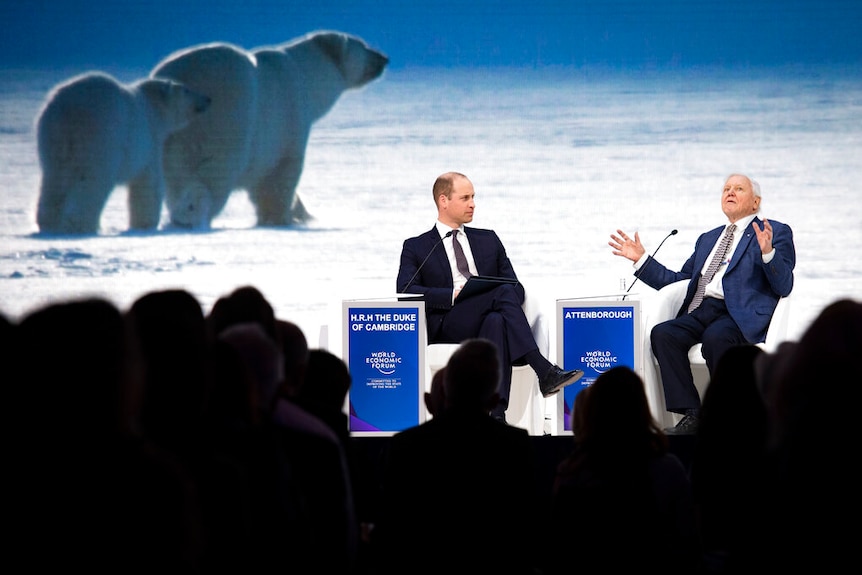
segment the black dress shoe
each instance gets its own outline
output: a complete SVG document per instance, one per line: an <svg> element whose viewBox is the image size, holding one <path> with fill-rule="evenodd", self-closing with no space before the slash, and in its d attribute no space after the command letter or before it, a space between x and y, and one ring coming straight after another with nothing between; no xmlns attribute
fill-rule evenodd
<svg viewBox="0 0 862 575"><path fill-rule="evenodd" d="M665 433L673 435L692 435L696 434L699 422L698 415L689 414L684 416L675 426L665 429Z"/></svg>
<svg viewBox="0 0 862 575"><path fill-rule="evenodd" d="M551 369L540 381L540 389L544 397L548 397L556 393L563 388L578 381L584 375L583 371L578 369L566 371L555 365Z"/></svg>

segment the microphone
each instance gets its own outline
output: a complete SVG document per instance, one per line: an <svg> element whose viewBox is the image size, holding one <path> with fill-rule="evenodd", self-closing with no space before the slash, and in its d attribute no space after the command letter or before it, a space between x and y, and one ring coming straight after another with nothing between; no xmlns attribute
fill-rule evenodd
<svg viewBox="0 0 862 575"><path fill-rule="evenodd" d="M656 249L651 256L654 258L656 254L668 238L678 233L678 229L673 229L660 243ZM621 300L624 301L632 287L633 287L639 278L637 275L634 280L626 291Z"/></svg>
<svg viewBox="0 0 862 575"><path fill-rule="evenodd" d="M451 230L448 232L437 241L418 267L416 271L407 283L404 288L401 292L406 293L408 288L412 284L427 261L438 246L442 243L445 238L452 236L453 232Z"/></svg>

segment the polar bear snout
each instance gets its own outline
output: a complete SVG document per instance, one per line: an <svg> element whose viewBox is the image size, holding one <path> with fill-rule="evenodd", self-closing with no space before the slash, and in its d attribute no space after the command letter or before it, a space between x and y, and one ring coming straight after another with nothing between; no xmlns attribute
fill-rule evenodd
<svg viewBox="0 0 862 575"><path fill-rule="evenodd" d="M378 50L371 48L362 40L352 37L348 37L343 51L339 56L338 65L349 82L354 87L362 87L381 76L389 62L388 56Z"/></svg>
<svg viewBox="0 0 862 575"><path fill-rule="evenodd" d="M368 82L377 78L382 74L389 62L389 58L385 54L371 50L368 55L367 64L365 68L365 81Z"/></svg>

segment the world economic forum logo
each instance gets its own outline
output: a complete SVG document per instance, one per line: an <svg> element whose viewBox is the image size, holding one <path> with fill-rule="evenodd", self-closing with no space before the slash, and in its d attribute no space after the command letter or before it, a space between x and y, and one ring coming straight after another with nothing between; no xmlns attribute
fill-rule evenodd
<svg viewBox="0 0 862 575"><path fill-rule="evenodd" d="M619 361L617 355L613 352L609 350L594 350L585 352L581 357L581 364L591 369L600 374L605 372L617 365Z"/></svg>
<svg viewBox="0 0 862 575"><path fill-rule="evenodd" d="M402 358L396 352L388 351L376 351L369 354L365 359L365 363L383 375L390 375L394 374L402 363Z"/></svg>

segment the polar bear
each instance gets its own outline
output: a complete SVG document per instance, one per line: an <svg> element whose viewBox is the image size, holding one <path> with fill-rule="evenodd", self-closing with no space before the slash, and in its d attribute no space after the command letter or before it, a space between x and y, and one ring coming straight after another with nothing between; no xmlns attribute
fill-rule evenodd
<svg viewBox="0 0 862 575"><path fill-rule="evenodd" d="M341 32L317 31L278 46L258 48L250 51L228 43L215 43L196 46L174 53L155 66L150 75L154 78L170 78L212 97L212 106L186 127L167 138L164 153L167 209L172 223L178 226L207 229L224 207L232 191L245 189L255 207L258 226L283 226L310 219L296 193L312 124L327 113L345 90L362 87L382 75L389 58L370 47L360 39Z"/></svg>
<svg viewBox="0 0 862 575"><path fill-rule="evenodd" d="M173 131L183 128L209 105L209 98L169 79L145 79L127 85L102 72L88 72L63 82L52 89L39 113L36 126L38 154L42 172L36 219L41 233L94 234L99 231L101 214L111 193L117 185L128 185L129 226L135 229L152 229L158 226L164 195L161 155L165 138Z"/></svg>

